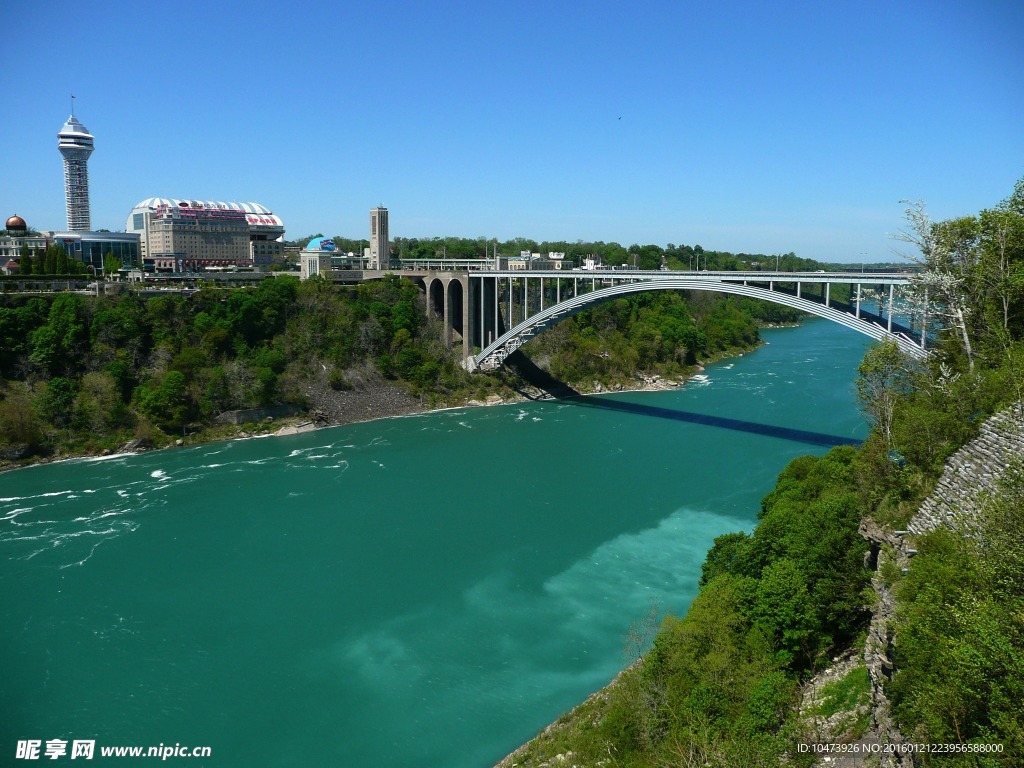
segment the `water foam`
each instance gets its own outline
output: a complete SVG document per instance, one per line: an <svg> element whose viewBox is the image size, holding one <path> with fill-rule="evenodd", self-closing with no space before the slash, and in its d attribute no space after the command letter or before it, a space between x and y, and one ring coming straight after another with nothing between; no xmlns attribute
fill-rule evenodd
<svg viewBox="0 0 1024 768"><path fill-rule="evenodd" d="M423 677L425 669L450 682L431 699L433 706L457 713L467 696L478 700L482 691L499 691L509 700L535 695L537 686L544 687L547 696L570 701L608 681L624 664L622 644L631 623L646 614L653 603L681 614L696 591L695 573L714 537L737 527L733 518L681 508L655 527L616 537L544 582L540 590L524 589L512 568L498 568L465 590L458 606L426 606L394 618L325 651L321 660L334 669L340 682L355 677L363 682L369 695L383 681L433 688ZM462 655L479 655L482 647L489 656L509 660L498 668L476 669L470 678L463 669Z"/></svg>

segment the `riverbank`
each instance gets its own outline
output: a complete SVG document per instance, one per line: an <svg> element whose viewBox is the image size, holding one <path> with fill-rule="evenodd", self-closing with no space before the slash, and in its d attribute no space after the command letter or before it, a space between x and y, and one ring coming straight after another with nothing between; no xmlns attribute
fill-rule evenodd
<svg viewBox="0 0 1024 768"><path fill-rule="evenodd" d="M534 386L518 384L515 389L508 388L503 395L492 394L483 399L463 398L427 405L424 397L414 397L399 385L385 378L374 369L364 368L346 371L347 388L342 390L331 389L326 376L308 382L304 389L308 409L302 414L241 424L211 424L180 437L157 434L133 438L116 447L96 452L58 452L53 455L28 459L0 457L0 472L32 466L76 459L97 458L242 439L293 435L318 429L465 407L483 407L555 399L555 395ZM594 381L591 386L573 390L580 395L669 390L679 388L690 379L703 373L704 365L699 363L689 375L674 378L640 372L632 381L609 386Z"/></svg>

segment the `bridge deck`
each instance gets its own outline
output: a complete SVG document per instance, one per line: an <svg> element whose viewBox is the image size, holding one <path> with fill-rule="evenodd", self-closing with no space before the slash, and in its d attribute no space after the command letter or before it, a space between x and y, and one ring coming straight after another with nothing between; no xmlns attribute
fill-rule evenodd
<svg viewBox="0 0 1024 768"><path fill-rule="evenodd" d="M608 279L624 281L632 279L641 280L663 279L669 277L710 282L753 283L814 283L892 285L907 285L911 279L912 273L850 272L829 272L699 271L652 271L621 269L591 270L499 270L482 269L470 271L471 277L492 278L517 278Z"/></svg>

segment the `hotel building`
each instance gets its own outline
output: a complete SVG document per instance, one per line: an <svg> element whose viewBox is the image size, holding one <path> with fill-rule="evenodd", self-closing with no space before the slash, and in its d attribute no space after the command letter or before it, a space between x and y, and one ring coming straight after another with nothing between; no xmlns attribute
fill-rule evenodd
<svg viewBox="0 0 1024 768"><path fill-rule="evenodd" d="M134 207L128 217L126 231L140 235L143 263L146 269L176 272L200 270L212 266L252 267L261 270L282 259L284 252L283 237L285 230L282 220L261 204L158 198L148 198Z"/></svg>

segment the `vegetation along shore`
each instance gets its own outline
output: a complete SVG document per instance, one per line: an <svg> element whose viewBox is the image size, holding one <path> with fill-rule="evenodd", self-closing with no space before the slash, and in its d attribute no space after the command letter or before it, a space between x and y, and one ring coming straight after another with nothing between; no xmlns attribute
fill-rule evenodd
<svg viewBox="0 0 1024 768"><path fill-rule="evenodd" d="M1024 695L1024 431L1024 180L1007 200L979 215L931 222L920 205L909 206L903 239L913 244L921 276L905 307L942 316L934 354L924 363L910 361L890 343L874 346L859 367L858 396L874 430L862 447L838 447L821 457L803 457L790 462L764 501L755 531L718 537L703 566L699 593L684 617L641 622L630 636L651 637L650 648L610 684L499 763L499 767L584 766L1018 766L1024 762L1024 720L1019 703ZM815 745L847 746L843 756L815 751ZM927 290L933 303L919 304ZM927 744L953 747L927 751Z"/></svg>
<svg viewBox="0 0 1024 768"><path fill-rule="evenodd" d="M567 394L661 387L683 381L703 362L756 347L759 325L794 322L801 316L793 310L743 299L703 294L644 295L612 301L566 320L528 345L506 368L492 374L467 374L456 352L442 343L439 321L428 319L421 293L412 283L395 276L351 287L271 276L255 287L227 289L208 286L192 295L169 294L146 298L132 292L93 297L77 294L0 293L0 327L7 342L0 351L0 465L9 467L57 458L153 448L274 432L288 426L340 424L451 406ZM817 264L788 257L791 269L806 269Z"/></svg>

